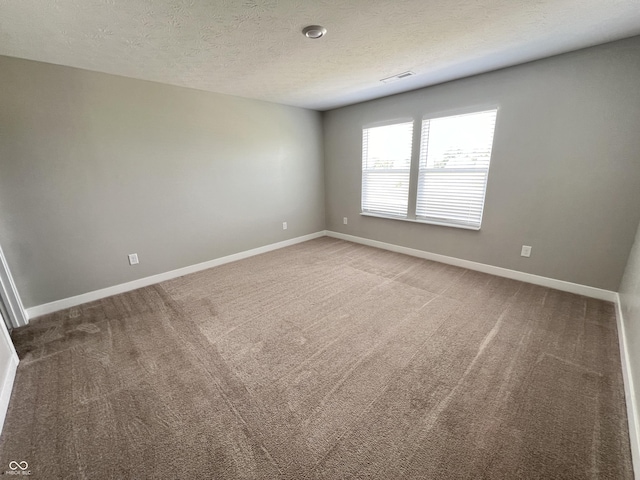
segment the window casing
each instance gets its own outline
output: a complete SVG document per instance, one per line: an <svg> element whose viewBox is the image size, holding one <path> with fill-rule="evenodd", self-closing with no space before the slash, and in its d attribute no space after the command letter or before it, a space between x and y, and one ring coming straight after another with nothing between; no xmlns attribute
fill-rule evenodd
<svg viewBox="0 0 640 480"><path fill-rule="evenodd" d="M362 214L371 215L478 230L481 226L497 113L496 109L460 115L423 119L422 124L419 149L412 149L413 122L406 122L380 127L363 128Z"/></svg>

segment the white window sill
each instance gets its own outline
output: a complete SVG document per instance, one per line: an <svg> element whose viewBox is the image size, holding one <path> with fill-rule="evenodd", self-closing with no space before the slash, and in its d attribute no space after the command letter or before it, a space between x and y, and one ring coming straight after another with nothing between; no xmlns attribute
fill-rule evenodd
<svg viewBox="0 0 640 480"><path fill-rule="evenodd" d="M475 227L456 224L441 222L423 220L406 218L380 214L376 214L367 212L361 212L360 215L363 216L386 219L397 220L414 223L434 225L450 227L462 229L475 231L479 231L481 227Z"/></svg>

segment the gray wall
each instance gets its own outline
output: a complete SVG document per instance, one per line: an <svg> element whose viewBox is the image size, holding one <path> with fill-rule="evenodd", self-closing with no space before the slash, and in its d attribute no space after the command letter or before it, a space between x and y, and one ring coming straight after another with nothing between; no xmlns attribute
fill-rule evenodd
<svg viewBox="0 0 640 480"><path fill-rule="evenodd" d="M487 74L326 112L324 117L327 229L422 250L591 286L617 291L640 217L640 87L640 36ZM482 229L474 231L360 216L361 172L361 129L363 125L388 119L444 113L475 105L480 108L497 103L499 110ZM522 244L533 246L532 258L519 257ZM349 225L341 224L346 215Z"/></svg>
<svg viewBox="0 0 640 480"><path fill-rule="evenodd" d="M617 291L640 216L640 135L636 134L640 120L640 37L324 113L324 170L321 114L311 111L0 56L0 240L27 308L324 229L330 230ZM481 107L497 103L500 108L483 225L480 232L360 216L361 125L391 118L443 113L475 105ZM530 260L518 256L522 243L534 246ZM142 264L130 268L126 254L138 252ZM282 220L290 223L287 232L281 229Z"/></svg>
<svg viewBox="0 0 640 480"><path fill-rule="evenodd" d="M624 320L625 332L632 380L635 390L636 397L640 394L640 226L639 224L634 243L630 254L620 289L620 304ZM636 405L640 405L640 397L636 399ZM640 208L640 204L636 205Z"/></svg>
<svg viewBox="0 0 640 480"><path fill-rule="evenodd" d="M321 116L318 112L0 56L0 240L26 308L322 230L325 223ZM139 253L140 265L128 266L127 253ZM282 231L283 220L289 223L289 230Z"/></svg>

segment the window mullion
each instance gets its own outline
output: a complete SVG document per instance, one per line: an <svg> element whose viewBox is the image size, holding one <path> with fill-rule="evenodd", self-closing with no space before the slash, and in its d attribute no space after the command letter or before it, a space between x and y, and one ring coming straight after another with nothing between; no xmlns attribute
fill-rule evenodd
<svg viewBox="0 0 640 480"><path fill-rule="evenodd" d="M416 209L418 185L419 169L420 145L421 139L421 121L418 119L414 119L414 123L412 145L412 150L410 171L409 186L408 202L407 219L416 219Z"/></svg>

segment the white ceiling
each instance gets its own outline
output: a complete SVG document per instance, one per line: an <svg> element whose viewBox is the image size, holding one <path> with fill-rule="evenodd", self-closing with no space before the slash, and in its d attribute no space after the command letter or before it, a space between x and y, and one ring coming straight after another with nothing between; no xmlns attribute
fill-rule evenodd
<svg viewBox="0 0 640 480"><path fill-rule="evenodd" d="M0 54L285 104L324 110L504 67L560 53L640 34L640 0L240 0L0 0ZM321 24L329 30L325 38L309 41L300 32L307 24ZM380 83L380 79L409 70L418 75L389 84Z"/></svg>

